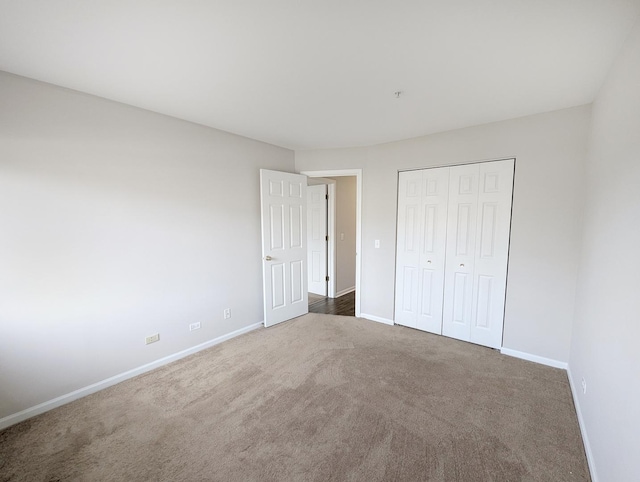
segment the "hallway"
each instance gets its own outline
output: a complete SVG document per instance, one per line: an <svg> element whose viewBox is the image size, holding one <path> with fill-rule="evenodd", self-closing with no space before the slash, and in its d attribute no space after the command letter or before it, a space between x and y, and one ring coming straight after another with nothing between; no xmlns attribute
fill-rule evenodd
<svg viewBox="0 0 640 482"><path fill-rule="evenodd" d="M355 291L353 291L337 298L330 298L316 295L309 293L309 312L313 313L328 314L347 316L355 316Z"/></svg>

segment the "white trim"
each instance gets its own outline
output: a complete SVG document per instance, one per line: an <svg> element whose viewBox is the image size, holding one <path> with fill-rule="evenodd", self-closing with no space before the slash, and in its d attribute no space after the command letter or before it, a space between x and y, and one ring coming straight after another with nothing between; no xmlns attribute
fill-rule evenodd
<svg viewBox="0 0 640 482"><path fill-rule="evenodd" d="M299 173L311 177L332 177L355 176L357 185L356 204L356 276L355 317L363 317L361 314L361 257L362 250L361 241L361 219L362 201L363 169L338 169L336 170L308 171L303 171Z"/></svg>
<svg viewBox="0 0 640 482"><path fill-rule="evenodd" d="M125 372L95 383L13 414L0 419L0 430L73 401L94 393L119 383L173 362L190 355L261 327L263 326L263 322L259 322L237 330L184 350Z"/></svg>
<svg viewBox="0 0 640 482"><path fill-rule="evenodd" d="M549 366L566 370L568 366L567 362L563 362L556 360L515 350L502 347L500 350L501 354L518 358Z"/></svg>
<svg viewBox="0 0 640 482"><path fill-rule="evenodd" d="M574 404L584 445L592 482L598 482L598 479L595 462L587 433L586 427L580 406L579 399L579 395L582 393L576 387L576 385L573 380L573 376L570 367L567 367L567 373L568 377Z"/></svg>
<svg viewBox="0 0 640 482"><path fill-rule="evenodd" d="M359 317L372 321L378 322L389 325L394 325L394 321L392 320L381 317L375 315L371 315L362 313Z"/></svg>
<svg viewBox="0 0 640 482"><path fill-rule="evenodd" d="M341 296L343 296L356 290L355 285L354 287L348 288L340 291L335 294L335 298L337 298Z"/></svg>
<svg viewBox="0 0 640 482"><path fill-rule="evenodd" d="M328 287L328 295L330 298L334 298L338 296L336 293L337 287L337 277L336 234L336 188L337 182L334 180L327 180L330 181L327 185L328 189L327 216L328 236L329 236L328 249L328 274L329 278Z"/></svg>

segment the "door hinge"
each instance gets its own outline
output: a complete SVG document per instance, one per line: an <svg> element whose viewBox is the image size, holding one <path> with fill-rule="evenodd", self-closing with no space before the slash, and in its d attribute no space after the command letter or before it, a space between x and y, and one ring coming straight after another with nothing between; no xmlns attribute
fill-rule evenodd
<svg viewBox="0 0 640 482"><path fill-rule="evenodd" d="M329 198L328 194L326 194L325 197L326 200L330 199Z"/></svg>
<svg viewBox="0 0 640 482"><path fill-rule="evenodd" d="M329 239L328 234L326 237L325 235L325 240L328 241Z"/></svg>
<svg viewBox="0 0 640 482"><path fill-rule="evenodd" d="M329 281L329 276L326 276L325 279L327 281Z"/></svg>

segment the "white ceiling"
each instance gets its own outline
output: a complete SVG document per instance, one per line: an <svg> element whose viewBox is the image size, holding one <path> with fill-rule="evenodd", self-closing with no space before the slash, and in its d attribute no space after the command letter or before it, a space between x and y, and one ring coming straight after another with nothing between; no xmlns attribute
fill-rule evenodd
<svg viewBox="0 0 640 482"><path fill-rule="evenodd" d="M294 149L368 145L573 106L591 102L640 11L640 0L134 0L0 0L0 69ZM398 100L393 94L398 89L404 92Z"/></svg>

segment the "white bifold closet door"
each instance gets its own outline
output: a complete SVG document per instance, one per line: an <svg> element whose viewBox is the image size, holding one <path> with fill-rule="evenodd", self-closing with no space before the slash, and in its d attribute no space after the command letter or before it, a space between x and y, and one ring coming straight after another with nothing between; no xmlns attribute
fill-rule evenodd
<svg viewBox="0 0 640 482"><path fill-rule="evenodd" d="M442 328L445 255L449 173L447 169L427 169L414 171L400 172L399 177L399 188L396 289L396 304L395 319L396 323L434 333L441 334Z"/></svg>
<svg viewBox="0 0 640 482"><path fill-rule="evenodd" d="M495 348L501 348L502 338L514 163L514 159L476 164L402 172L399 177L398 228L395 322L399 324Z"/></svg>

